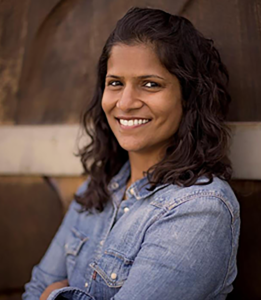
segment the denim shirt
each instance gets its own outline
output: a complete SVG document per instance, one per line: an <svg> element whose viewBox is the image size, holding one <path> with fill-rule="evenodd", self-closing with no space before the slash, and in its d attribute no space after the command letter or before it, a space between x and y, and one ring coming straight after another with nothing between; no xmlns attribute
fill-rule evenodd
<svg viewBox="0 0 261 300"><path fill-rule="evenodd" d="M61 299L90 300L181 300L226 299L227 294L233 289L232 284L237 274L236 259L240 226L239 205L233 192L227 182L215 177L212 183L205 185L195 185L188 187L182 187L175 185L159 185L152 191L147 191L148 184L146 176L137 181L127 189L128 200L122 200L130 172L130 166L128 161L108 185L113 197L101 212L93 213L87 212L79 213L80 205L73 201L59 229L41 262L33 269L31 281L26 284L23 299L34 300L38 299L46 287L54 282L68 278L69 286L55 290L49 295L48 300ZM79 195L89 186L87 180L78 191ZM207 178L201 177L197 183L207 182Z"/></svg>

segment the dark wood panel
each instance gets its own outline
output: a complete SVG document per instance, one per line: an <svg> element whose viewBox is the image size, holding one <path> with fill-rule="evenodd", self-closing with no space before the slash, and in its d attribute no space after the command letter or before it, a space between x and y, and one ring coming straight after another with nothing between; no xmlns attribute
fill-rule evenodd
<svg viewBox="0 0 261 300"><path fill-rule="evenodd" d="M232 181L232 186L239 200L241 208L241 229L239 242L238 263L238 275L234 285L235 289L228 298L228 300L247 300L245 299L257 300L261 299L261 237L260 233L261 223L261 181L238 181Z"/></svg>
<svg viewBox="0 0 261 300"><path fill-rule="evenodd" d="M261 103L260 99L261 93L261 32L261 0L250 0L228 1L224 0L218 1L210 0L193 0L183 13L183 15L191 20L199 30L209 37L214 39L223 59L229 70L231 75L230 90L232 97L232 102L229 117L229 121L261 121Z"/></svg>
<svg viewBox="0 0 261 300"><path fill-rule="evenodd" d="M15 0L5 0L0 2L0 123L11 124L15 123L15 117L17 101L17 93L19 90L19 81L20 79L27 32L28 13L30 0L19 1Z"/></svg>
<svg viewBox="0 0 261 300"><path fill-rule="evenodd" d="M0 300L21 300L22 294L24 292L20 291L22 292L13 292L0 294Z"/></svg>
<svg viewBox="0 0 261 300"><path fill-rule="evenodd" d="M13 291L20 291L25 283L30 279L32 267L38 262L45 252L63 217L63 206L56 192L50 188L46 181L41 178L33 177L2 177L0 179L0 238L1 242L0 253L1 260L0 267L0 293Z"/></svg>
<svg viewBox="0 0 261 300"><path fill-rule="evenodd" d="M21 81L19 97L19 104L17 112L17 123L22 124L65 123L78 122L80 106L86 97L89 89L88 85L92 85L88 79L87 70L90 70L88 63L88 47L90 31L90 27L86 26L90 17L90 9L91 1L71 0L66 1L59 1L48 13L43 6L42 2L36 1L31 10L31 14L41 15L43 20L41 24L38 24L38 29L32 39L31 43L28 43L27 50ZM43 9L48 14L43 17Z"/></svg>

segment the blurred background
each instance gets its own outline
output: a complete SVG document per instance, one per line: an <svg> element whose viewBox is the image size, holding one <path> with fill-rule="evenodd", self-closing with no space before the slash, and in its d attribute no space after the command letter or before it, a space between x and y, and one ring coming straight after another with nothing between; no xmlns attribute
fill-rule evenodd
<svg viewBox="0 0 261 300"><path fill-rule="evenodd" d="M131 0L0 0L0 244L0 300L6 299L13 300L20 299L24 284L30 279L31 269L43 255L58 227L76 189L84 179L81 175L82 169L78 159L74 155L76 138L79 134L79 117L94 90L96 64L106 39L117 21L131 6L145 6L162 9L171 13L186 16L207 37L212 38L230 72L230 92L232 96L232 103L228 120L233 130L233 136L231 156L235 169L232 185L237 195L241 205L242 226L238 259L239 274L235 283L235 289L228 299L261 299L261 238L260 234L261 218L261 44L261 0L157 0L153 1Z"/></svg>

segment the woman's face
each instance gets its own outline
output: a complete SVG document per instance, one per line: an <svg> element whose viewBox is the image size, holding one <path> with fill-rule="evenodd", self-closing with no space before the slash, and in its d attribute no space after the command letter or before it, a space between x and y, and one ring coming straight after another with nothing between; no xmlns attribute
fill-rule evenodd
<svg viewBox="0 0 261 300"><path fill-rule="evenodd" d="M165 148L169 140L177 130L182 116L181 92L181 88L177 77L171 74L160 62L157 56L151 47L143 44L131 46L120 44L112 47L111 55L108 61L106 79L104 92L102 100L102 107L106 115L109 125L120 145L124 149L129 152L148 154L156 153L160 154Z"/></svg>

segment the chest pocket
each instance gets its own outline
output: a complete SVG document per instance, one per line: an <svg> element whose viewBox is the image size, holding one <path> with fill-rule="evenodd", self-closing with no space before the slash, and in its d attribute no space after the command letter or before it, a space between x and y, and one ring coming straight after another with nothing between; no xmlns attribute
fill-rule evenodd
<svg viewBox="0 0 261 300"><path fill-rule="evenodd" d="M98 263L93 263L89 265L97 272L95 280L96 282L111 288L120 288L124 283L128 277L131 268L133 263L133 260L128 259L121 254L111 250L106 250L101 258Z"/></svg>
<svg viewBox="0 0 261 300"><path fill-rule="evenodd" d="M72 228L68 236L67 237L66 242L64 247L65 249L66 259L66 263L68 278L70 278L74 269L76 262L77 258L79 255L80 251L85 243L88 239L88 237L87 237L76 229Z"/></svg>

